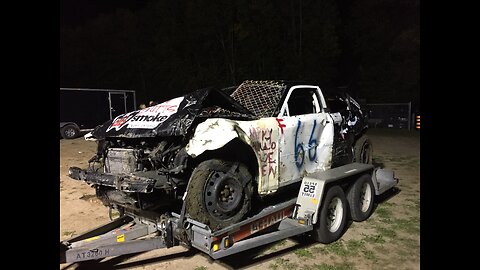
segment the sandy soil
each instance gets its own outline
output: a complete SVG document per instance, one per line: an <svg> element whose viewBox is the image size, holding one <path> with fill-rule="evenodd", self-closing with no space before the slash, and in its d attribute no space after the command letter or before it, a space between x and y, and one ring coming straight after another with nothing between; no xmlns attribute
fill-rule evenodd
<svg viewBox="0 0 480 270"><path fill-rule="evenodd" d="M199 251L189 249L180 246L168 249L163 249L137 254L104 259L100 261L69 264L61 264L59 269L169 269L173 268L178 269L305 269L420 269L420 142L419 133L415 131L384 129L373 129L368 132L374 147L374 163L393 170L400 180L398 193L387 199L382 198L371 217L366 222L352 223L340 240L330 245L316 243L303 236L293 238L218 260L214 260ZM97 144L78 138L73 140L60 140L60 240L64 240L105 223L109 222L107 209L94 196L94 189L83 182L72 180L67 175L69 166L86 167L88 159L94 155Z"/></svg>

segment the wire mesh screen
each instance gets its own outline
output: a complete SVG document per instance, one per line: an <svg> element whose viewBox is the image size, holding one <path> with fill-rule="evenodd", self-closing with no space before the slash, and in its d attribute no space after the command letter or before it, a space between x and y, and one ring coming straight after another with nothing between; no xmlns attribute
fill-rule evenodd
<svg viewBox="0 0 480 270"><path fill-rule="evenodd" d="M365 106L368 111L369 117L368 121L369 127L376 128L389 128L410 129L411 115L411 103L386 103L382 104L366 104Z"/></svg>
<svg viewBox="0 0 480 270"><path fill-rule="evenodd" d="M231 94L231 97L253 113L258 117L269 117L273 116L274 111L278 104L286 87L286 85L282 83L273 81L258 81L246 80Z"/></svg>

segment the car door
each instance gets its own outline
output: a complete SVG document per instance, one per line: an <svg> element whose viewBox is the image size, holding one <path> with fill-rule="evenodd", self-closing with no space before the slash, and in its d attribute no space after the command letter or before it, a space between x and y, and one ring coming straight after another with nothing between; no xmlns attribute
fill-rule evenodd
<svg viewBox="0 0 480 270"><path fill-rule="evenodd" d="M330 115L326 112L326 104L319 87L306 85L301 85L290 88L288 92L277 119L276 119L280 128L279 149L279 157L280 161L279 172L279 186L284 186L302 179L305 173L311 173L320 170L322 171L330 168L333 142L333 120Z"/></svg>

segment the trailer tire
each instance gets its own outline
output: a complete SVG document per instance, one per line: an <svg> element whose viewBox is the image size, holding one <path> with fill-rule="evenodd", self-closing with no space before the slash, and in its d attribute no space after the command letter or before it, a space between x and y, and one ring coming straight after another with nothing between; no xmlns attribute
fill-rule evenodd
<svg viewBox="0 0 480 270"><path fill-rule="evenodd" d="M326 244L336 241L341 237L345 227L347 219L347 202L344 191L338 186L332 186L327 191L322 203L320 212L318 216L318 220L313 229L312 234L313 239L321 243Z"/></svg>
<svg viewBox="0 0 480 270"><path fill-rule="evenodd" d="M68 124L60 129L61 136L65 139L73 139L77 137L80 131L78 127L77 126L72 124Z"/></svg>
<svg viewBox="0 0 480 270"><path fill-rule="evenodd" d="M349 206L350 211L351 219L358 222L366 220L371 214L373 209L375 193L373 183L369 174L364 174L357 179L347 191L347 199Z"/></svg>
<svg viewBox="0 0 480 270"><path fill-rule="evenodd" d="M373 150L372 144L368 136L364 135L363 135L355 142L354 147L354 161L356 162L368 164L372 164L372 160Z"/></svg>
<svg viewBox="0 0 480 270"><path fill-rule="evenodd" d="M253 190L252 185L252 177L248 170L247 166L239 162L234 162L217 159L211 159L201 162L194 170L190 178L187 195L185 199L186 208L186 212L190 218L208 225L213 231L221 229L239 221L247 214L251 207L251 198Z"/></svg>

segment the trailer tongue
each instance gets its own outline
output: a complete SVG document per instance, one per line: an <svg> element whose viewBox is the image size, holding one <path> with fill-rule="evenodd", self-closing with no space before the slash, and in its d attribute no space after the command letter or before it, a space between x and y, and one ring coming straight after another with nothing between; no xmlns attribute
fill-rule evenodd
<svg viewBox="0 0 480 270"><path fill-rule="evenodd" d="M169 248L180 244L192 246L208 254L215 259L220 258L283 239L296 235L311 232L313 237L320 242L329 243L338 239L345 227L347 216L347 208L358 207L367 219L372 208L374 195L379 195L395 186L398 182L392 171L375 168L370 164L352 163L323 172L313 173L303 178L297 198L267 207L257 214L242 221L217 231L213 231L206 225L184 216L184 213L168 213L155 218L148 218L137 213L126 211L123 216L107 224L60 243L60 263L69 263L147 251L162 248ZM375 194L371 193L369 198L364 197L366 193L365 184L371 183ZM359 185L360 197L356 196L352 188ZM343 192L342 187L347 190L347 197Z"/></svg>

